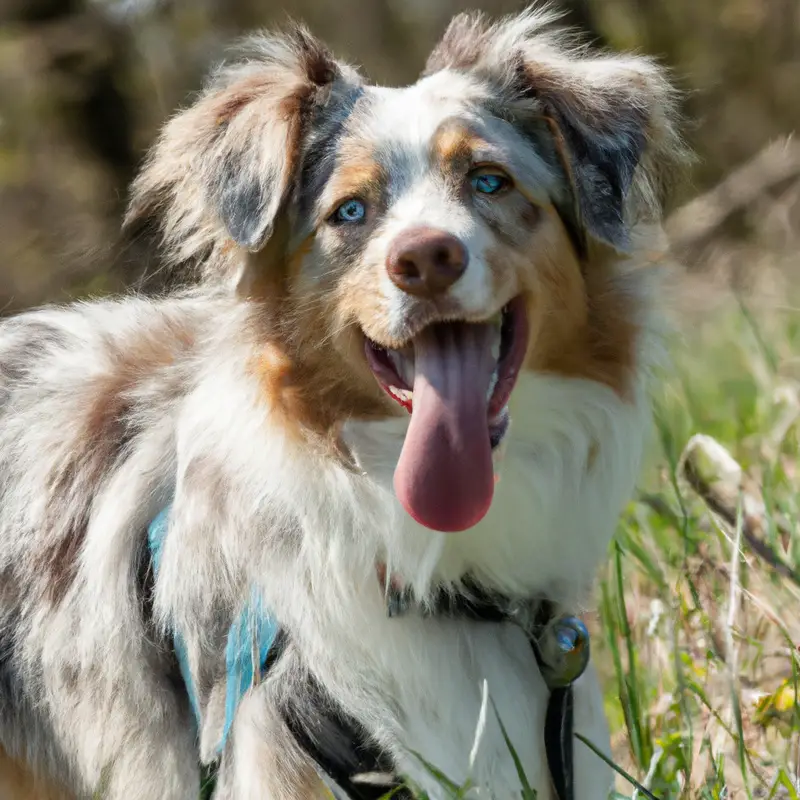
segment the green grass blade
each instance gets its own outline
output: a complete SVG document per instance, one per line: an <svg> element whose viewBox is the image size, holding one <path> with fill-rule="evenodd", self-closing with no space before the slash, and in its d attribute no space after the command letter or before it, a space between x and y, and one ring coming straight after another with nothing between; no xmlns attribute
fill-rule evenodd
<svg viewBox="0 0 800 800"><path fill-rule="evenodd" d="M618 774L626 780L644 796L648 800L661 800L655 795L642 785L626 771L603 753L589 740L578 733L574 733L575 737L588 747L602 760Z"/></svg>
<svg viewBox="0 0 800 800"><path fill-rule="evenodd" d="M449 791L452 795L457 797L463 788L453 781L440 770L430 763L420 754L413 750L409 751L416 757L429 773L441 786Z"/></svg>
<svg viewBox="0 0 800 800"><path fill-rule="evenodd" d="M627 690L627 701L630 707L631 734L634 751L639 767L644 769L648 765L652 754L649 739L643 724L642 707L639 701L639 689L636 660L636 654L631 630L628 620L627 608L625 603L624 578L622 563L622 551L619 545L615 543L615 568L619 624L625 644L627 657L627 672L625 679Z"/></svg>
<svg viewBox="0 0 800 800"><path fill-rule="evenodd" d="M513 759L522 788L522 796L523 800L536 800L537 796L537 792L530 786L521 761L512 743L500 716L494 700L490 697L490 701L503 737L507 747Z"/></svg>

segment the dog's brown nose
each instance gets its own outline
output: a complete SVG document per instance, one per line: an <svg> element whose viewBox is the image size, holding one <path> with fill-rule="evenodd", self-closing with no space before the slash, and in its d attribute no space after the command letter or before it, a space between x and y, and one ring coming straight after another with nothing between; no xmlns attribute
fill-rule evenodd
<svg viewBox="0 0 800 800"><path fill-rule="evenodd" d="M392 244L387 259L387 268L390 278L397 287L407 293L418 296L432 297L443 293L459 279L466 269L468 262L468 252L460 240L451 234L428 227L417 227L400 233Z"/></svg>

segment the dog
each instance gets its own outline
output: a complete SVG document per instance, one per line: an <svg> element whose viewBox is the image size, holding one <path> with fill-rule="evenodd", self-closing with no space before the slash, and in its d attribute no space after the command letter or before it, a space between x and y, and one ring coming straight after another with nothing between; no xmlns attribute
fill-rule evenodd
<svg viewBox="0 0 800 800"><path fill-rule="evenodd" d="M195 799L203 767L216 769L216 799L381 796L391 781L405 780L435 798L448 797L440 775L487 798L518 798L524 778L539 798L601 800L613 784L612 770L577 737L552 751L547 711L555 694L531 632L532 615L549 608L544 625L583 610L621 511L632 493L650 424L648 386L659 348L658 273L665 250L660 222L663 197L684 158L675 91L662 68L645 57L597 53L576 41L551 10L533 9L495 21L470 13L454 18L416 83L403 89L372 86L301 26L246 40L241 57L219 67L195 101L167 122L132 187L127 226L155 222L173 288L158 296L129 295L27 311L0 324L0 744L8 759L66 797ZM610 755L610 736L592 662L569 683L569 728ZM553 774L560 755L567 777Z"/></svg>

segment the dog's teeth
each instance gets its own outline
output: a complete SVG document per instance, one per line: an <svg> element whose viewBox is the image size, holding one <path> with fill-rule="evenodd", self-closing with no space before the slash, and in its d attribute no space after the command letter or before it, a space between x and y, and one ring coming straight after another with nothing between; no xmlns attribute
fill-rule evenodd
<svg viewBox="0 0 800 800"><path fill-rule="evenodd" d="M402 389L394 386L390 386L389 390L394 397L399 400L404 402L408 402L413 400L413 392L409 390Z"/></svg>
<svg viewBox="0 0 800 800"><path fill-rule="evenodd" d="M491 345L491 350L492 356L495 362L499 362L501 348L502 336L500 327L496 327L493 331Z"/></svg>
<svg viewBox="0 0 800 800"><path fill-rule="evenodd" d="M492 374L489 387L487 393L486 397L487 401L490 401L497 383L499 376L499 372L496 367Z"/></svg>

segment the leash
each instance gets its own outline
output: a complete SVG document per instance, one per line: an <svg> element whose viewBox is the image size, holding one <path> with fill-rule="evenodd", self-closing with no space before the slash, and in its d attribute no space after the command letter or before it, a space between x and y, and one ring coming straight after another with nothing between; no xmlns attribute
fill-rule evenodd
<svg viewBox="0 0 800 800"><path fill-rule="evenodd" d="M519 625L528 637L538 668L550 692L545 718L544 738L547 761L556 800L575 800L573 746L574 701L572 685L583 674L590 658L589 633L578 617L559 615L551 602L516 602L466 579L459 593L441 589L430 603L419 607L410 592L385 584L385 572L378 574L386 592L388 616L397 617L416 609L425 616L441 616L493 623L510 622ZM333 701L312 677L308 676L302 700L290 697L282 710L285 723L299 745L314 762L318 774L336 800L378 800L390 792L398 800L412 800L412 796L396 776L391 758L373 743L364 728ZM239 703L248 690L259 683L285 650L289 635L262 605L260 594L254 589L245 608L229 629L225 650L226 664L225 718L222 735L215 752L220 755L228 738ZM190 670L186 645L179 631L173 631L173 646L198 729L202 718L196 689ZM148 546L155 575L160 568L162 550L169 526L169 507L160 513L148 527Z"/></svg>

